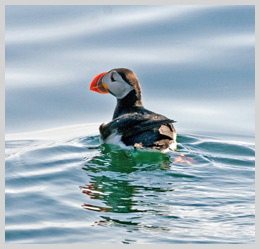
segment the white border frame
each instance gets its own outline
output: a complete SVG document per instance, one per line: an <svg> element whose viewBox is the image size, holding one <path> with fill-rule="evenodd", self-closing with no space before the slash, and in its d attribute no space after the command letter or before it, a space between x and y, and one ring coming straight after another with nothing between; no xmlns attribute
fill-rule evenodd
<svg viewBox="0 0 260 249"><path fill-rule="evenodd" d="M66 249L66 248L77 247L86 249L89 244L9 244L11 243L5 244L5 83L4 85L5 79L5 6L8 5L255 5L255 41L258 41L256 29L258 19L257 10L257 0L181 0L105 0L0 0L0 37L1 39L0 46L0 113L1 117L0 122L0 186L1 191L0 198L0 220L1 224L0 243L0 248L4 249L5 248L47 248L52 247ZM257 245L257 237L255 237L255 243L253 244L195 244L179 244L159 245L160 247L167 248L173 247L182 248L203 248L213 247L217 248L221 247L228 248L255 248ZM91 244L91 248L120 248L125 246L130 247L141 247L158 248L157 244L135 245L105 244L101 245L97 244ZM255 103L259 102L257 99L257 86L255 83ZM255 82L257 82L259 73L255 70ZM257 50L255 47L255 61L257 65ZM256 113L257 108L255 108L255 122L258 122ZM257 181L255 181L255 193L257 189ZM255 139L257 138L255 129ZM255 177L257 179L257 169ZM259 105L256 103L255 107Z"/></svg>

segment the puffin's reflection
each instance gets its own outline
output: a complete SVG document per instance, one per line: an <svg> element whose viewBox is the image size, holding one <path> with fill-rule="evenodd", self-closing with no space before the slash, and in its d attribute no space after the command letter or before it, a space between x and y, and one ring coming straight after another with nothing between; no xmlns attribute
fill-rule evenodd
<svg viewBox="0 0 260 249"><path fill-rule="evenodd" d="M82 207L89 210L103 212L129 213L130 212L145 212L145 210L140 210L135 207L138 202L133 197L138 193L148 191L167 191L156 187L151 187L141 186L134 182L134 176L136 171L145 171L169 169L170 165L170 156L159 152L131 151L124 150L115 146L105 144L101 146L101 151L100 155L93 157L90 161L86 162L83 168L89 176L91 181L84 186L80 186L82 193L88 196L88 203L84 203ZM97 205L90 203L98 200L101 201L103 205Z"/></svg>

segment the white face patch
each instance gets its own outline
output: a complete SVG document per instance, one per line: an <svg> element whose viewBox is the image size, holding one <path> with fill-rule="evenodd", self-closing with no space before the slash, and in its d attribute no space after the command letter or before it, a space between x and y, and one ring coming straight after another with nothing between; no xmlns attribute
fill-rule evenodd
<svg viewBox="0 0 260 249"><path fill-rule="evenodd" d="M103 84L106 84L110 92L115 95L118 99L121 99L125 97L128 93L134 89L134 87L125 82L121 76L115 71L111 71L104 76L103 80Z"/></svg>

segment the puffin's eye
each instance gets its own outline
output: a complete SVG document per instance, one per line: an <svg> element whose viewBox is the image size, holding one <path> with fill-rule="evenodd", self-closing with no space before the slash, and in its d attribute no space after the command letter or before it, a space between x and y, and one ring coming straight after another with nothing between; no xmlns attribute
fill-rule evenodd
<svg viewBox="0 0 260 249"><path fill-rule="evenodd" d="M113 82L117 80L114 79L113 72L111 75L111 81Z"/></svg>

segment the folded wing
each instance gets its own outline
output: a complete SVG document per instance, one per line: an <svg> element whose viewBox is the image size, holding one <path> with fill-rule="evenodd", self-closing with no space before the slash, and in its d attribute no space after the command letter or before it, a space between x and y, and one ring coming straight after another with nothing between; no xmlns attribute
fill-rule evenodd
<svg viewBox="0 0 260 249"><path fill-rule="evenodd" d="M132 145L139 144L140 146L151 147L167 143L167 147L174 139L174 134L176 133L172 123L176 122L175 121L164 116L154 113L145 114L135 113L128 113L130 114L125 114L117 118L106 124L102 124L100 127L100 131L102 138L104 141L112 134L120 134L122 137L122 141L127 145Z"/></svg>

